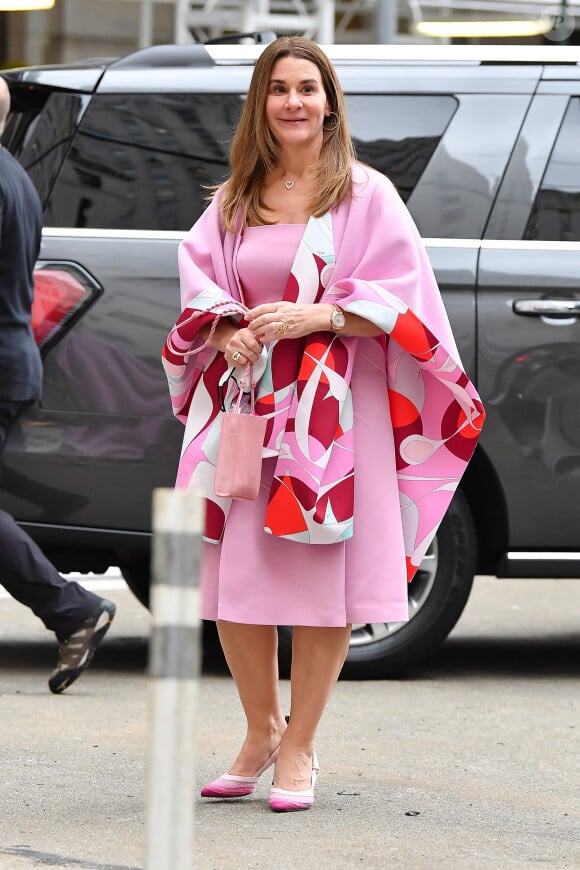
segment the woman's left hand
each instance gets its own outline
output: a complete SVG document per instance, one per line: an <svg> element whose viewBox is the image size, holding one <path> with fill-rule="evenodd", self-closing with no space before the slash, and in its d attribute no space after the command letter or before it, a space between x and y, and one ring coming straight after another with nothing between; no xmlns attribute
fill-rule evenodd
<svg viewBox="0 0 580 870"><path fill-rule="evenodd" d="M302 337L314 332L329 329L331 306L324 304L306 304L281 301L276 303L262 304L248 311L245 316L249 329L257 339L263 342Z"/></svg>

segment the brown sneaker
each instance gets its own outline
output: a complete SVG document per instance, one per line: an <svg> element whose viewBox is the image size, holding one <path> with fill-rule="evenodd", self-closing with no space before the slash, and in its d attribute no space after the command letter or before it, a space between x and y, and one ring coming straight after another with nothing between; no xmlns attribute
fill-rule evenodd
<svg viewBox="0 0 580 870"><path fill-rule="evenodd" d="M49 678L48 682L50 690L54 693L61 693L76 680L89 665L100 642L103 638L112 622L117 607L113 602L103 599L94 613L85 621L81 627L59 645L59 655L56 666Z"/></svg>

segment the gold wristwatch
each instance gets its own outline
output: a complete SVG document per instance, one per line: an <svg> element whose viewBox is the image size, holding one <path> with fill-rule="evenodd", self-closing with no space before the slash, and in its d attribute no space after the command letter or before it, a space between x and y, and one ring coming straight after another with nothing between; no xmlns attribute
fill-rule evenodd
<svg viewBox="0 0 580 870"><path fill-rule="evenodd" d="M344 313L342 309L336 304L332 304L331 307L332 309L330 321L331 330L337 332L344 328L346 321Z"/></svg>

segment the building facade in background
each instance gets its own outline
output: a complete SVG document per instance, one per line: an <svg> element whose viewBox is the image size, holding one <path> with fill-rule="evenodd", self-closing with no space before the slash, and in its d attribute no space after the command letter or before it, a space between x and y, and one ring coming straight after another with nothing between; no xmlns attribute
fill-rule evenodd
<svg viewBox="0 0 580 870"><path fill-rule="evenodd" d="M417 28L431 22L455 20L468 24L475 21L532 19L548 22L545 34L518 38L496 38L491 41L548 44L579 43L580 0L506 0L448 0L443 4L438 0L55 0L54 9L42 12L0 12L0 67L8 68L22 65L71 62L90 57L117 57L151 44L199 42L233 32L268 30L278 33L301 33L321 43L490 42L486 37L468 38L447 37L435 39L420 35Z"/></svg>

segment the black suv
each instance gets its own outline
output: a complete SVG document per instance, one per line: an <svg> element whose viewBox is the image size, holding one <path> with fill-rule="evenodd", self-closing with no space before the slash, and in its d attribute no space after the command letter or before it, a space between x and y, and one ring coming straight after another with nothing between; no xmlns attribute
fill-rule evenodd
<svg viewBox="0 0 580 870"><path fill-rule="evenodd" d="M328 47L345 90L350 124L360 159L391 176L424 236L444 296L465 366L485 402L488 418L480 444L433 546L409 588L412 619L406 625L355 625L345 674L368 676L395 675L417 662L444 639L462 613L475 573L509 577L580 577L580 66L575 48L359 46ZM7 448L2 507L11 511L63 570L100 571L118 564L135 594L148 601L151 492L154 487L173 485L183 431L172 415L159 353L179 306L176 246L206 205L207 186L226 176L228 145L260 46L154 46L118 60L8 71L14 110L3 141L30 173L43 201L45 228L36 284L35 329L44 353L45 374L43 403L29 412ZM288 652L289 629L280 627L282 656Z"/></svg>

